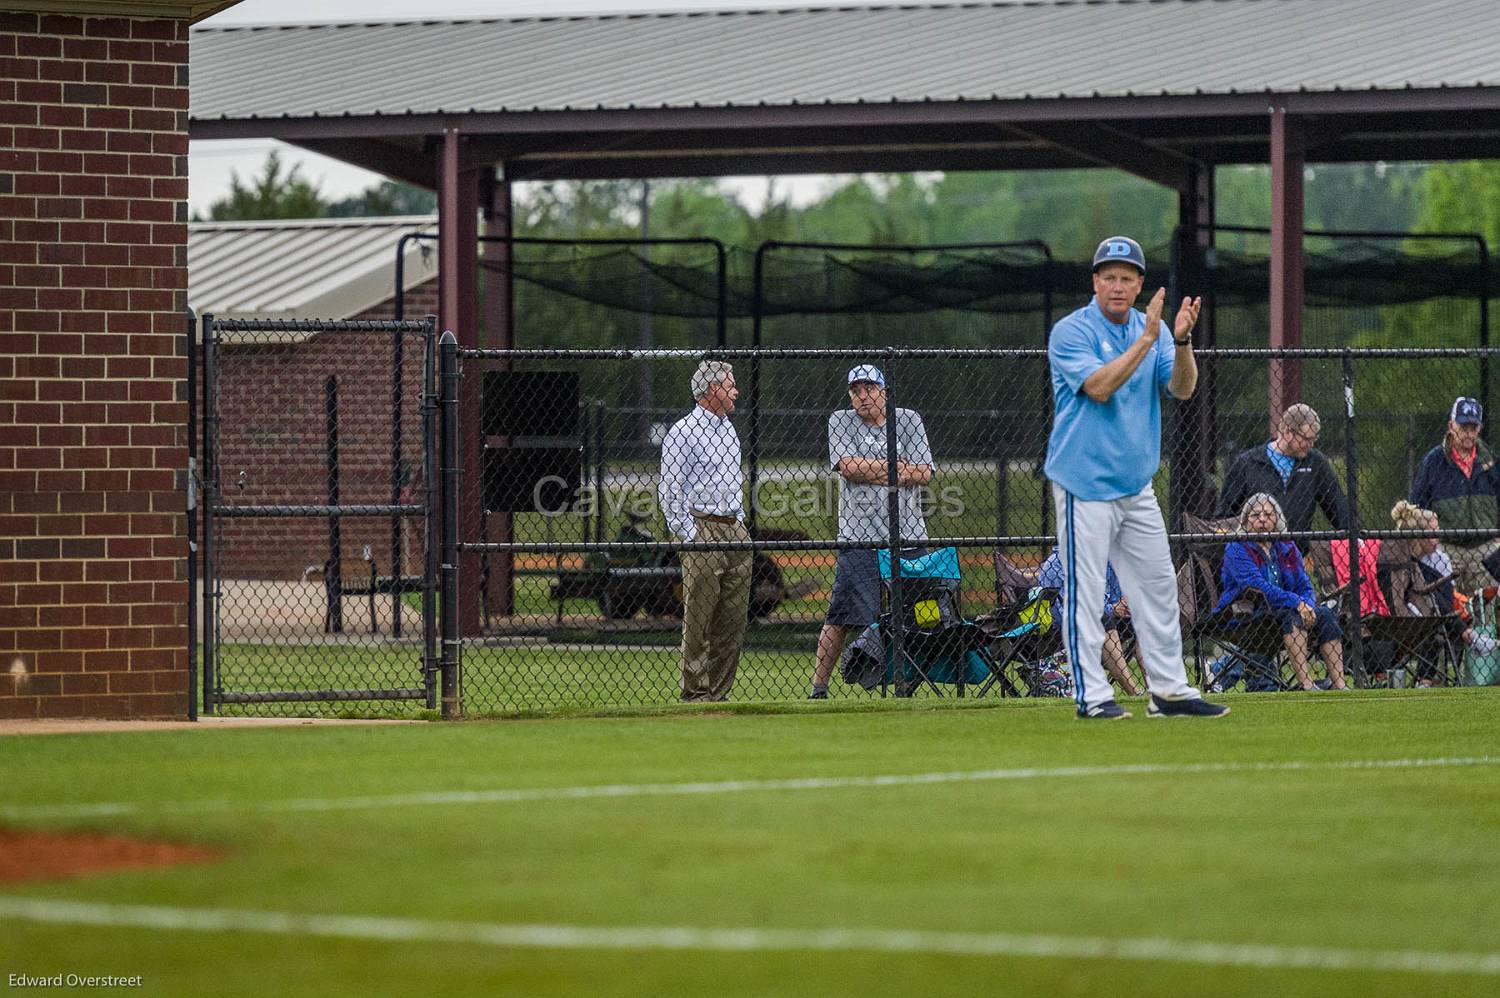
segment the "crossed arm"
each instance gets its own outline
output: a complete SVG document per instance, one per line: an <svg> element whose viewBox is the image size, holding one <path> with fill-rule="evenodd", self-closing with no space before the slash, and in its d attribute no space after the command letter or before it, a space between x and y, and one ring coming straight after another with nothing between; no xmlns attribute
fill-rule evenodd
<svg viewBox="0 0 1500 998"><path fill-rule="evenodd" d="M843 457L838 460L838 471L845 479L854 484L888 485L888 465L884 459L860 457ZM903 461L896 461L898 487L922 486L931 482L933 467L929 464L914 464Z"/></svg>

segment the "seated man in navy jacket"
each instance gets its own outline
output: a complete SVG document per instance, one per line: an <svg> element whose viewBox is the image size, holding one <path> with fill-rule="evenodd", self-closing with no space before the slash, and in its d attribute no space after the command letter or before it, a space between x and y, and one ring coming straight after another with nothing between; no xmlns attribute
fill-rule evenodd
<svg viewBox="0 0 1500 998"><path fill-rule="evenodd" d="M1321 509L1334 529L1348 529L1349 511L1347 499L1327 457L1315 447L1320 431L1320 417L1311 406L1299 403L1288 407L1280 419L1276 438L1268 443L1247 450L1237 456L1226 474L1216 514L1220 518L1239 516L1247 498L1257 493L1264 493L1274 498L1283 512L1288 531L1310 531L1315 510Z"/></svg>
<svg viewBox="0 0 1500 998"><path fill-rule="evenodd" d="M1217 613L1230 606L1249 590L1258 590L1265 599L1252 616L1237 622L1240 627L1271 620L1278 623L1299 684L1305 691L1317 688L1345 689L1342 658L1342 632L1334 612L1316 601L1297 546L1288 540L1262 541L1243 539L1227 543L1221 573L1222 597L1213 612ZM1261 492L1247 499L1240 517L1241 533L1274 533L1287 531L1286 521L1274 497ZM1308 634L1313 636L1328 671L1328 681L1314 684L1308 672Z"/></svg>

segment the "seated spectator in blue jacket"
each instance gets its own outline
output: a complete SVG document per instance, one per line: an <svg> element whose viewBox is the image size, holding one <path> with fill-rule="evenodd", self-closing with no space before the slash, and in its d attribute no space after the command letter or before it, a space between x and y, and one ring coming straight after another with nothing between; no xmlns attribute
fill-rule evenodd
<svg viewBox="0 0 1500 998"><path fill-rule="evenodd" d="M1263 597L1252 616L1236 622L1240 626L1271 620L1278 623L1299 684L1305 690L1320 688L1345 689L1341 647L1342 631L1333 610L1318 604L1296 543L1286 540L1262 541L1245 539L1228 542L1221 571L1222 595L1215 613L1231 605L1249 590L1258 590ZM1247 500L1240 514L1241 533L1276 533L1288 530L1277 500L1265 493L1257 493ZM1312 634L1328 671L1328 682L1315 685L1309 677L1308 635Z"/></svg>
<svg viewBox="0 0 1500 998"><path fill-rule="evenodd" d="M1106 670L1126 695L1141 695L1143 691L1128 668L1124 651L1124 636L1131 632L1130 610L1112 565L1107 562L1103 620L1105 638L1101 653L1101 660ZM1065 598L1066 575L1062 568L1058 548L1054 547L1038 571L1037 586L1058 590L1060 600Z"/></svg>

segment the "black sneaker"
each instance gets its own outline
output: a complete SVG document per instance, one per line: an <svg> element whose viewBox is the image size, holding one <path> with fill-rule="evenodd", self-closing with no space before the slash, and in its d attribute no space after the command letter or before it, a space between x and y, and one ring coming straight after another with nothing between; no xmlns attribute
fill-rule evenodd
<svg viewBox="0 0 1500 998"><path fill-rule="evenodd" d="M1318 691L1328 691L1333 689L1333 684L1331 679L1325 679L1316 680L1314 683L1314 689Z"/></svg>
<svg viewBox="0 0 1500 998"><path fill-rule="evenodd" d="M1148 717L1219 717L1228 714L1231 710L1227 706L1210 703L1200 698L1193 698L1181 700L1166 700L1152 693L1148 710Z"/></svg>
<svg viewBox="0 0 1500 998"><path fill-rule="evenodd" d="M828 688L824 687L813 687L808 697L809 700L825 700L829 698Z"/></svg>
<svg viewBox="0 0 1500 998"><path fill-rule="evenodd" d="M1133 715L1120 706L1113 700L1109 700L1086 710L1080 708L1077 712L1078 718L1117 720L1129 718Z"/></svg>

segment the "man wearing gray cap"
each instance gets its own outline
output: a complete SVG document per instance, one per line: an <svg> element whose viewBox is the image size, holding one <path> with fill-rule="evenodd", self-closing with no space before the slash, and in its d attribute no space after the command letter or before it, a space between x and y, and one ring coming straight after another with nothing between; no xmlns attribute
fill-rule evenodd
<svg viewBox="0 0 1500 998"><path fill-rule="evenodd" d="M744 480L739 439L728 417L738 397L731 364L705 359L692 375L691 388L696 404L691 412L675 423L663 438L659 494L668 529L684 542L747 542L751 539L742 521ZM746 626L752 574L752 551L745 550L681 552L684 603L680 695L683 701L727 701L735 678Z"/></svg>
<svg viewBox="0 0 1500 998"><path fill-rule="evenodd" d="M1480 437L1483 415L1482 405L1472 397L1458 397L1452 405L1444 441L1425 455L1411 488L1410 501L1416 506L1436 513L1442 528L1487 529L1493 536L1443 542L1458 575L1459 590L1468 593L1496 584L1496 576L1488 566L1496 564L1496 552L1500 547L1493 535L1500 532L1500 469L1491 450Z"/></svg>
<svg viewBox="0 0 1500 998"><path fill-rule="evenodd" d="M889 544L886 418L887 408L885 376L876 366L865 364L850 369L847 380L851 408L837 410L830 415L827 428L829 463L839 477L839 540L870 543L871 547L841 550L838 555L831 601L819 637L810 699L826 699L829 679L851 631L861 630L873 622L880 613L881 583L876 547ZM928 536L921 508L920 489L932 480L933 460L922 418L912 410L896 408L898 501L900 532L904 539L925 540Z"/></svg>

